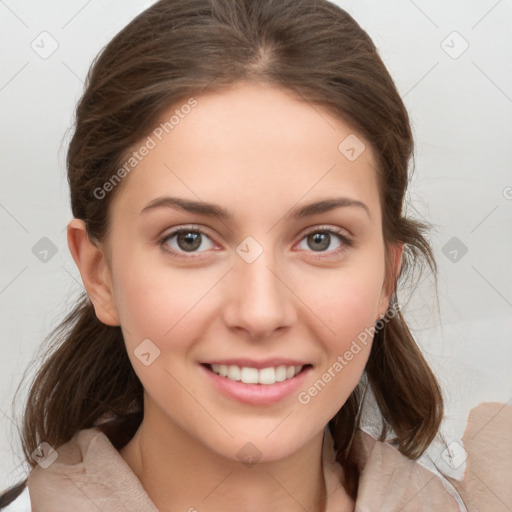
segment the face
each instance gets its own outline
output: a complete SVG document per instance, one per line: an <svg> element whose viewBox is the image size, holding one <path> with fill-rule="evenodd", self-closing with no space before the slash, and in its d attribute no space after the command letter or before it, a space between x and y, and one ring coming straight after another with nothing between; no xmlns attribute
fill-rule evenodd
<svg viewBox="0 0 512 512"><path fill-rule="evenodd" d="M369 338L355 349L353 343L385 313L389 301L384 289L385 257L375 159L367 140L323 109L298 100L288 91L267 85L239 84L219 92L195 96L196 106L179 110L182 114L169 133L152 132L150 148L120 185L111 205L111 229L108 236L109 278L112 294L111 315L101 319L107 324L121 325L130 361L145 389L145 421L153 421L160 432L185 431L191 439L222 456L235 459L241 447L250 442L258 449L263 460L276 460L296 451L322 430L342 406L360 379L372 345ZM161 117L167 121L179 105Z"/></svg>

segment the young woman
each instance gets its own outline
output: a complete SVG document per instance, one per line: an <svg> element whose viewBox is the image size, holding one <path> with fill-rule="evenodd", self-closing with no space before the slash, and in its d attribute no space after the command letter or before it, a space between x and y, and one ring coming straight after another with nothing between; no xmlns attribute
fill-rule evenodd
<svg viewBox="0 0 512 512"><path fill-rule="evenodd" d="M412 267L426 262L434 272L435 264L423 225L402 215L413 143L406 109L370 38L346 12L330 2L317 0L160 0L137 17L107 45L93 64L76 113L76 126L66 159L74 219L68 224L68 245L86 289L72 312L52 334L55 343L33 383L25 411L22 440L27 461L33 468L26 480L0 497L0 504L8 504L28 485L33 510L227 511L467 510L451 483L415 462L437 435L444 410L440 388L412 336L398 307L397 288ZM367 390L373 392L384 422L379 441L359 429L360 412Z"/></svg>

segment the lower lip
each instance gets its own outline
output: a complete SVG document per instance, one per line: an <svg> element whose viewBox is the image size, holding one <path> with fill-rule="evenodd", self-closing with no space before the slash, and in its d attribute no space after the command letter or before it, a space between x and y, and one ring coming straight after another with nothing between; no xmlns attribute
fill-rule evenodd
<svg viewBox="0 0 512 512"><path fill-rule="evenodd" d="M217 374L200 364L201 370L206 376L217 390L226 396L230 398L246 404L263 406L277 403L289 396L303 384L307 374L312 368L308 366L295 376L284 381L269 385L259 384L247 384L240 381L235 381Z"/></svg>

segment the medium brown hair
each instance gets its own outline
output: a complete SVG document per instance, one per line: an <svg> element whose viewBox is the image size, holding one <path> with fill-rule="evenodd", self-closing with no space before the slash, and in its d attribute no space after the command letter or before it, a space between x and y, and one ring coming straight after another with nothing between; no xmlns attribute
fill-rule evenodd
<svg viewBox="0 0 512 512"><path fill-rule="evenodd" d="M121 187L117 187L100 200L94 195L118 170L135 144L150 134L168 108L191 96L227 87L241 81L262 82L286 89L303 101L323 107L358 131L371 145L378 161L377 174L382 212L382 233L386 245L403 243L402 267L396 276L386 255L387 278L393 290L390 307L397 307L396 285L408 276L411 269L428 266L435 277L436 265L425 233L427 226L404 215L404 200L409 178L409 162L413 153L413 140L407 112L396 87L369 36L346 11L325 0L161 0L136 17L100 52L89 70L83 95L77 106L74 133L66 156L73 217L85 220L90 241L104 241L109 229L109 205ZM36 466L31 454L43 440L56 448L70 440L80 430L92 427L100 418L110 414L118 418L104 428L114 446L119 449L129 441L142 421L143 388L129 361L120 327L107 326L98 320L87 294L83 292L75 307L45 341L51 340L44 362L32 382L23 418L22 443L25 457L31 467ZM344 467L345 486L351 497L357 498L358 474L353 440L360 423L361 404L367 386L371 387L384 421L380 440L386 440L391 430L400 452L413 460L420 456L436 436L444 412L441 389L399 311L375 334L364 377L335 417L329 422L339 463ZM0 496L0 507L12 501L26 486L27 479Z"/></svg>

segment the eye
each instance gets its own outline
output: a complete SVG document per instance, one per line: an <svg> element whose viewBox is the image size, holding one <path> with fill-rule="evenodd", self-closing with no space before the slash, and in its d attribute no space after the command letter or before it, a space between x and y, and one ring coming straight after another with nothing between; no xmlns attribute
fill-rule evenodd
<svg viewBox="0 0 512 512"><path fill-rule="evenodd" d="M209 235L197 227L190 228L182 227L167 234L158 241L163 250L176 256L189 258L200 257L200 253L216 247ZM352 241L343 234L341 230L330 228L318 227L308 233L302 238L300 243L304 242L309 246L305 248L298 246L303 250L311 250L315 253L327 253L330 255L340 254L352 245ZM337 242L337 246L333 248L332 245Z"/></svg>
<svg viewBox="0 0 512 512"><path fill-rule="evenodd" d="M338 254L344 251L352 245L352 241L339 230L330 228L316 228L305 235L301 241L301 243L306 242L307 248L301 247L306 250L311 249L314 253L322 253L326 252L330 254ZM336 244L336 241L338 246L332 247L333 243Z"/></svg>
<svg viewBox="0 0 512 512"><path fill-rule="evenodd" d="M204 252L203 250L199 251L201 247L206 250L213 248L215 246L209 236L199 228L180 228L164 236L159 242L163 250L176 254L180 256L186 253L191 253Z"/></svg>

